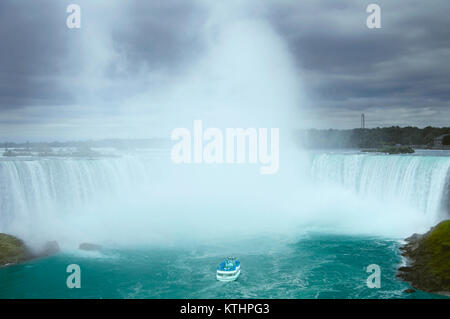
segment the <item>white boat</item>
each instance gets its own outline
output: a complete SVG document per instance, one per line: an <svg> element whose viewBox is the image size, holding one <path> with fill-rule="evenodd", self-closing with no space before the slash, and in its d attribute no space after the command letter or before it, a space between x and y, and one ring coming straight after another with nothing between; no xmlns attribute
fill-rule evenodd
<svg viewBox="0 0 450 319"><path fill-rule="evenodd" d="M237 279L239 277L240 273L240 263L238 259L234 257L227 257L217 268L217 272L216 276L217 280L222 281L233 281Z"/></svg>

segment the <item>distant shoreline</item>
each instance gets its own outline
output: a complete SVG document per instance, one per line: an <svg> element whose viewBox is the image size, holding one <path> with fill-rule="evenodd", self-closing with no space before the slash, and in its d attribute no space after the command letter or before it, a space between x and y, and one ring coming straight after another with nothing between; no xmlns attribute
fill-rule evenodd
<svg viewBox="0 0 450 319"><path fill-rule="evenodd" d="M336 130L332 129L326 130L318 130L314 129L299 131L296 137L300 146L309 149L322 148L326 149L331 148L337 149L342 148L376 149L392 147L410 147L416 149L441 149L446 150L450 149L450 127L434 128L436 127L426 127L422 129L415 127L404 127L392 126L394 127L372 128L362 128L347 130Z"/></svg>
<svg viewBox="0 0 450 319"><path fill-rule="evenodd" d="M393 127L359 128L342 130L334 129L317 129L297 130L293 132L284 133L286 137L294 132L293 139L298 146L304 149L367 149L365 150L399 147L408 147L419 150L450 150L450 127L426 127L424 128L391 126ZM32 149L41 151L50 148L55 148L72 147L81 149L94 148L105 148L110 147L119 150L131 150L141 148L168 148L172 147L172 142L169 137L165 138L158 138L135 139L126 139L114 138L93 140L77 141L68 141L60 142L56 141L48 142L0 142L0 147L6 150L10 149L14 149L18 152L25 152Z"/></svg>

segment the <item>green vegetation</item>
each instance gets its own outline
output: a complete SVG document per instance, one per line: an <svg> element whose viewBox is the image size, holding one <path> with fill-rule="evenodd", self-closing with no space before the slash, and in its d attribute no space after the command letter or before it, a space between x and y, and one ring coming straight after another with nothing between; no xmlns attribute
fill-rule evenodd
<svg viewBox="0 0 450 319"><path fill-rule="evenodd" d="M0 266L8 264L21 262L29 258L29 254L23 242L15 237L10 235L0 233Z"/></svg>
<svg viewBox="0 0 450 319"><path fill-rule="evenodd" d="M424 244L429 255L429 266L434 275L440 278L444 284L446 282L447 291L450 291L450 219L439 224L433 229L429 235L424 238Z"/></svg>
<svg viewBox="0 0 450 319"><path fill-rule="evenodd" d="M408 154L413 153L415 152L413 148L408 146L386 146L384 147L379 149L379 153L380 152L391 154Z"/></svg>
<svg viewBox="0 0 450 319"><path fill-rule="evenodd" d="M391 127L341 130L333 129L323 130L313 129L298 131L297 138L302 147L317 149L359 148L366 149L379 149L391 146L405 146L426 148L450 146L450 138L450 127L444 127L440 128L428 126L424 128L391 126ZM0 147L5 149L4 156L30 155L30 152L38 153L42 155L49 155L56 156L52 153L52 148L65 147L75 147L77 150L76 154L82 154L83 156L87 153L92 155L92 148L112 147L121 150L131 150L144 147L153 148L165 148L173 146L170 139L154 138L149 139L111 139L82 141L52 142L30 142L20 143L0 142Z"/></svg>
<svg viewBox="0 0 450 319"><path fill-rule="evenodd" d="M416 234L406 239L407 244L402 247L403 255L410 260L410 264L406 267L400 267L398 276L405 280L410 282L415 288L430 292L441 293L439 294L450 295L450 220L446 220L434 227L427 233L423 235Z"/></svg>
<svg viewBox="0 0 450 319"><path fill-rule="evenodd" d="M413 153L415 152L413 148L408 146L385 146L385 147L374 149L364 149L361 151L366 152L377 152L391 154L408 154Z"/></svg>
<svg viewBox="0 0 450 319"><path fill-rule="evenodd" d="M446 134L450 134L450 127L437 128L428 126L422 129L415 127L402 127L395 126L391 127L364 129L338 130L333 129L325 130L319 130L313 129L306 131L299 132L299 138L302 145L311 148L370 148L375 149L390 146L418 146L426 148L431 148L437 145L436 139ZM443 136L442 145L450 145L450 137Z"/></svg>
<svg viewBox="0 0 450 319"><path fill-rule="evenodd" d="M450 135L445 135L447 136L444 136L442 140L442 144L448 146L450 145Z"/></svg>

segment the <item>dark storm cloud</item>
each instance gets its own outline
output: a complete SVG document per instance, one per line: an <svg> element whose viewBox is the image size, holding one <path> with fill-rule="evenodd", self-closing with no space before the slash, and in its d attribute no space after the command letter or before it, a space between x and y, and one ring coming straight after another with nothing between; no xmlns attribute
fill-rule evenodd
<svg viewBox="0 0 450 319"><path fill-rule="evenodd" d="M370 30L366 27L366 7L371 2L354 0L342 1L329 0L279 1L274 0L263 10L255 6L256 15L263 12L275 28L287 42L296 62L310 100L308 107L325 116L332 127L355 127L359 122L350 120L363 111L374 117L372 125L387 125L410 122L416 125L449 125L450 95L450 3L446 0L428 2L411 0L397 1L376 1L382 8L382 29ZM203 2L178 0L164 1L126 1L126 5L113 8L113 2L103 10L94 11L92 1L77 1L82 6L83 26L77 34L65 27L66 6L73 1L58 1L46 0L32 1L2 0L0 6L0 123L27 123L40 116L55 116L53 106L66 116L72 114L67 108L80 102L80 98L95 96L109 103L137 93L147 87L128 83L119 79L136 78L141 70L162 71L175 77L180 67L198 57L204 48L203 37L199 36L208 17ZM98 54L97 61L102 61L103 55L95 46L96 39L90 39L93 48L86 48L82 37L95 26L100 28L99 42L107 32L109 37L103 46L120 53L126 63L105 63L103 70L112 83L89 85L89 77L77 78L89 66L90 54ZM88 70L95 77L96 62ZM99 22L109 19L104 26ZM29 111L34 108L43 112ZM398 119L392 118L397 113Z"/></svg>
<svg viewBox="0 0 450 319"><path fill-rule="evenodd" d="M194 3L179 0L177 1L156 1L145 2L137 1L131 2L128 12L133 18L130 26L124 30L119 30L115 35L115 40L128 48L132 57L153 67L164 67L177 65L192 58L192 55L199 51L202 46L202 44L198 35L202 30L202 26L205 21L206 13L204 9Z"/></svg>
<svg viewBox="0 0 450 319"><path fill-rule="evenodd" d="M77 35L66 28L65 23L67 17L66 8L72 1L54 1L50 0L28 1L7 0L0 2L0 109L17 108L33 105L61 105L74 103L74 93L60 83L65 80L70 81L71 76L78 73L84 61L70 58L78 52L77 41L82 36L83 27ZM112 49L117 50L133 63L127 63L125 72L130 76L144 65L154 69L162 68L170 70L190 58L195 47L202 44L196 42L195 32L201 19L195 20L202 12L184 1L150 2L133 1L121 14L132 16L122 28L111 28ZM87 29L98 20L103 18L95 11L83 10L83 26ZM106 72L111 78L124 75L123 71L118 75L114 65L110 65ZM120 20L120 14L114 18ZM108 9L103 14L108 15ZM103 94L98 89L97 94ZM84 9L82 2L78 1Z"/></svg>
<svg viewBox="0 0 450 319"><path fill-rule="evenodd" d="M362 112L375 106L379 114L393 108L422 109L428 108L441 109L450 117L450 20L448 16L450 5L449 1L436 1L431 4L419 1L376 1L381 7L382 29L371 30L366 27L365 20L368 15L364 10L369 2L359 1L346 1L346 5L333 3L329 1L320 1L320 7L312 5L311 0L279 7L275 6L272 20L277 27L286 37L304 73L304 80L308 89L312 93L314 108L322 108L325 114L332 109L345 111L352 110ZM427 117L418 125L450 125L450 119L434 119ZM373 125L383 125L398 124L395 118L387 118L380 122L374 122ZM415 117L418 111L411 111L411 118ZM356 114L352 113L357 124ZM404 117L408 115L398 114Z"/></svg>
<svg viewBox="0 0 450 319"><path fill-rule="evenodd" d="M1 1L0 7L0 108L15 108L39 103L52 104L62 102L54 95L56 79L61 75L59 67L66 50L62 29L57 27L60 22L55 13L60 9L65 10L64 6L56 5L54 1ZM68 95L60 92L66 99Z"/></svg>

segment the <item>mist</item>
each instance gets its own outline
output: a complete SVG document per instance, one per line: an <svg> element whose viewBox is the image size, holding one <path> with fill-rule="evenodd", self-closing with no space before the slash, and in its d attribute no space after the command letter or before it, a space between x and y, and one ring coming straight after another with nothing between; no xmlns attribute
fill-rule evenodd
<svg viewBox="0 0 450 319"><path fill-rule="evenodd" d="M200 119L212 127L297 127L301 119L298 112L304 100L302 84L297 73L297 66L285 42L268 20L264 8L269 3L255 5L254 1L233 1L221 4L204 1L193 1L190 5L196 9L195 24L189 16L189 10L178 24L185 22L186 27L176 27L177 37L191 40L185 47L167 48L166 57L157 55L160 46L172 39L148 39L148 44L134 43L121 34L143 34L145 30L138 29L146 26L138 20L133 21L133 14L137 8L136 3L120 1L96 2L80 1L84 25L80 29L66 35L71 49L65 59L63 67L69 76L60 84L65 91L71 91L76 103L68 111L72 119L60 134L63 139L169 137L173 128L191 126L193 120ZM139 44L147 48L147 55L155 55L155 64L131 54ZM147 19L158 28L175 28L170 21L162 25L149 14ZM142 8L153 12L152 4ZM183 52L174 57L172 51ZM177 45L183 45L183 40L177 40ZM161 5L157 10L164 10L165 5ZM119 43L118 38L126 40ZM168 10L174 8L168 4Z"/></svg>
<svg viewBox="0 0 450 319"><path fill-rule="evenodd" d="M309 167L308 155L297 149L292 140L292 130L303 126L302 107L308 103L302 84L303 76L286 43L265 17L264 6L259 4L256 11L249 1L233 1L225 3L197 2L204 15L203 23L195 28L197 53L175 68L165 69L143 64L132 67L125 47L114 47L113 35L118 29L133 27L132 6L125 1L109 3L98 6L86 1L79 1L86 15L106 15L107 19L88 19L79 36L72 44L75 49L70 58L80 68L72 80L60 84L71 88L76 94L77 107L72 109L76 125L68 128L67 135L81 139L110 137L137 138L153 136L169 138L172 130L181 127L191 128L194 120L202 120L206 127L227 128L280 128L280 169L276 175L260 176L257 165L175 165L168 156L160 160L149 159L145 154L120 154L124 159L101 159L95 164L67 163L72 168L60 168L60 175L75 176L64 196L78 198L72 192L79 194L79 201L56 200L50 192L41 196L46 199L36 207L24 209L24 214L15 218L7 230L25 239L30 246L38 246L49 240L57 240L63 248L73 248L83 241L108 245L176 245L190 243L210 243L273 235L293 239L308 231L323 231L382 236L400 237L430 225L433 217L411 212L411 208L399 202L381 203L377 200L363 199L352 193L328 184L314 184L307 173ZM42 176L51 189L55 187L50 168L41 168Z"/></svg>

